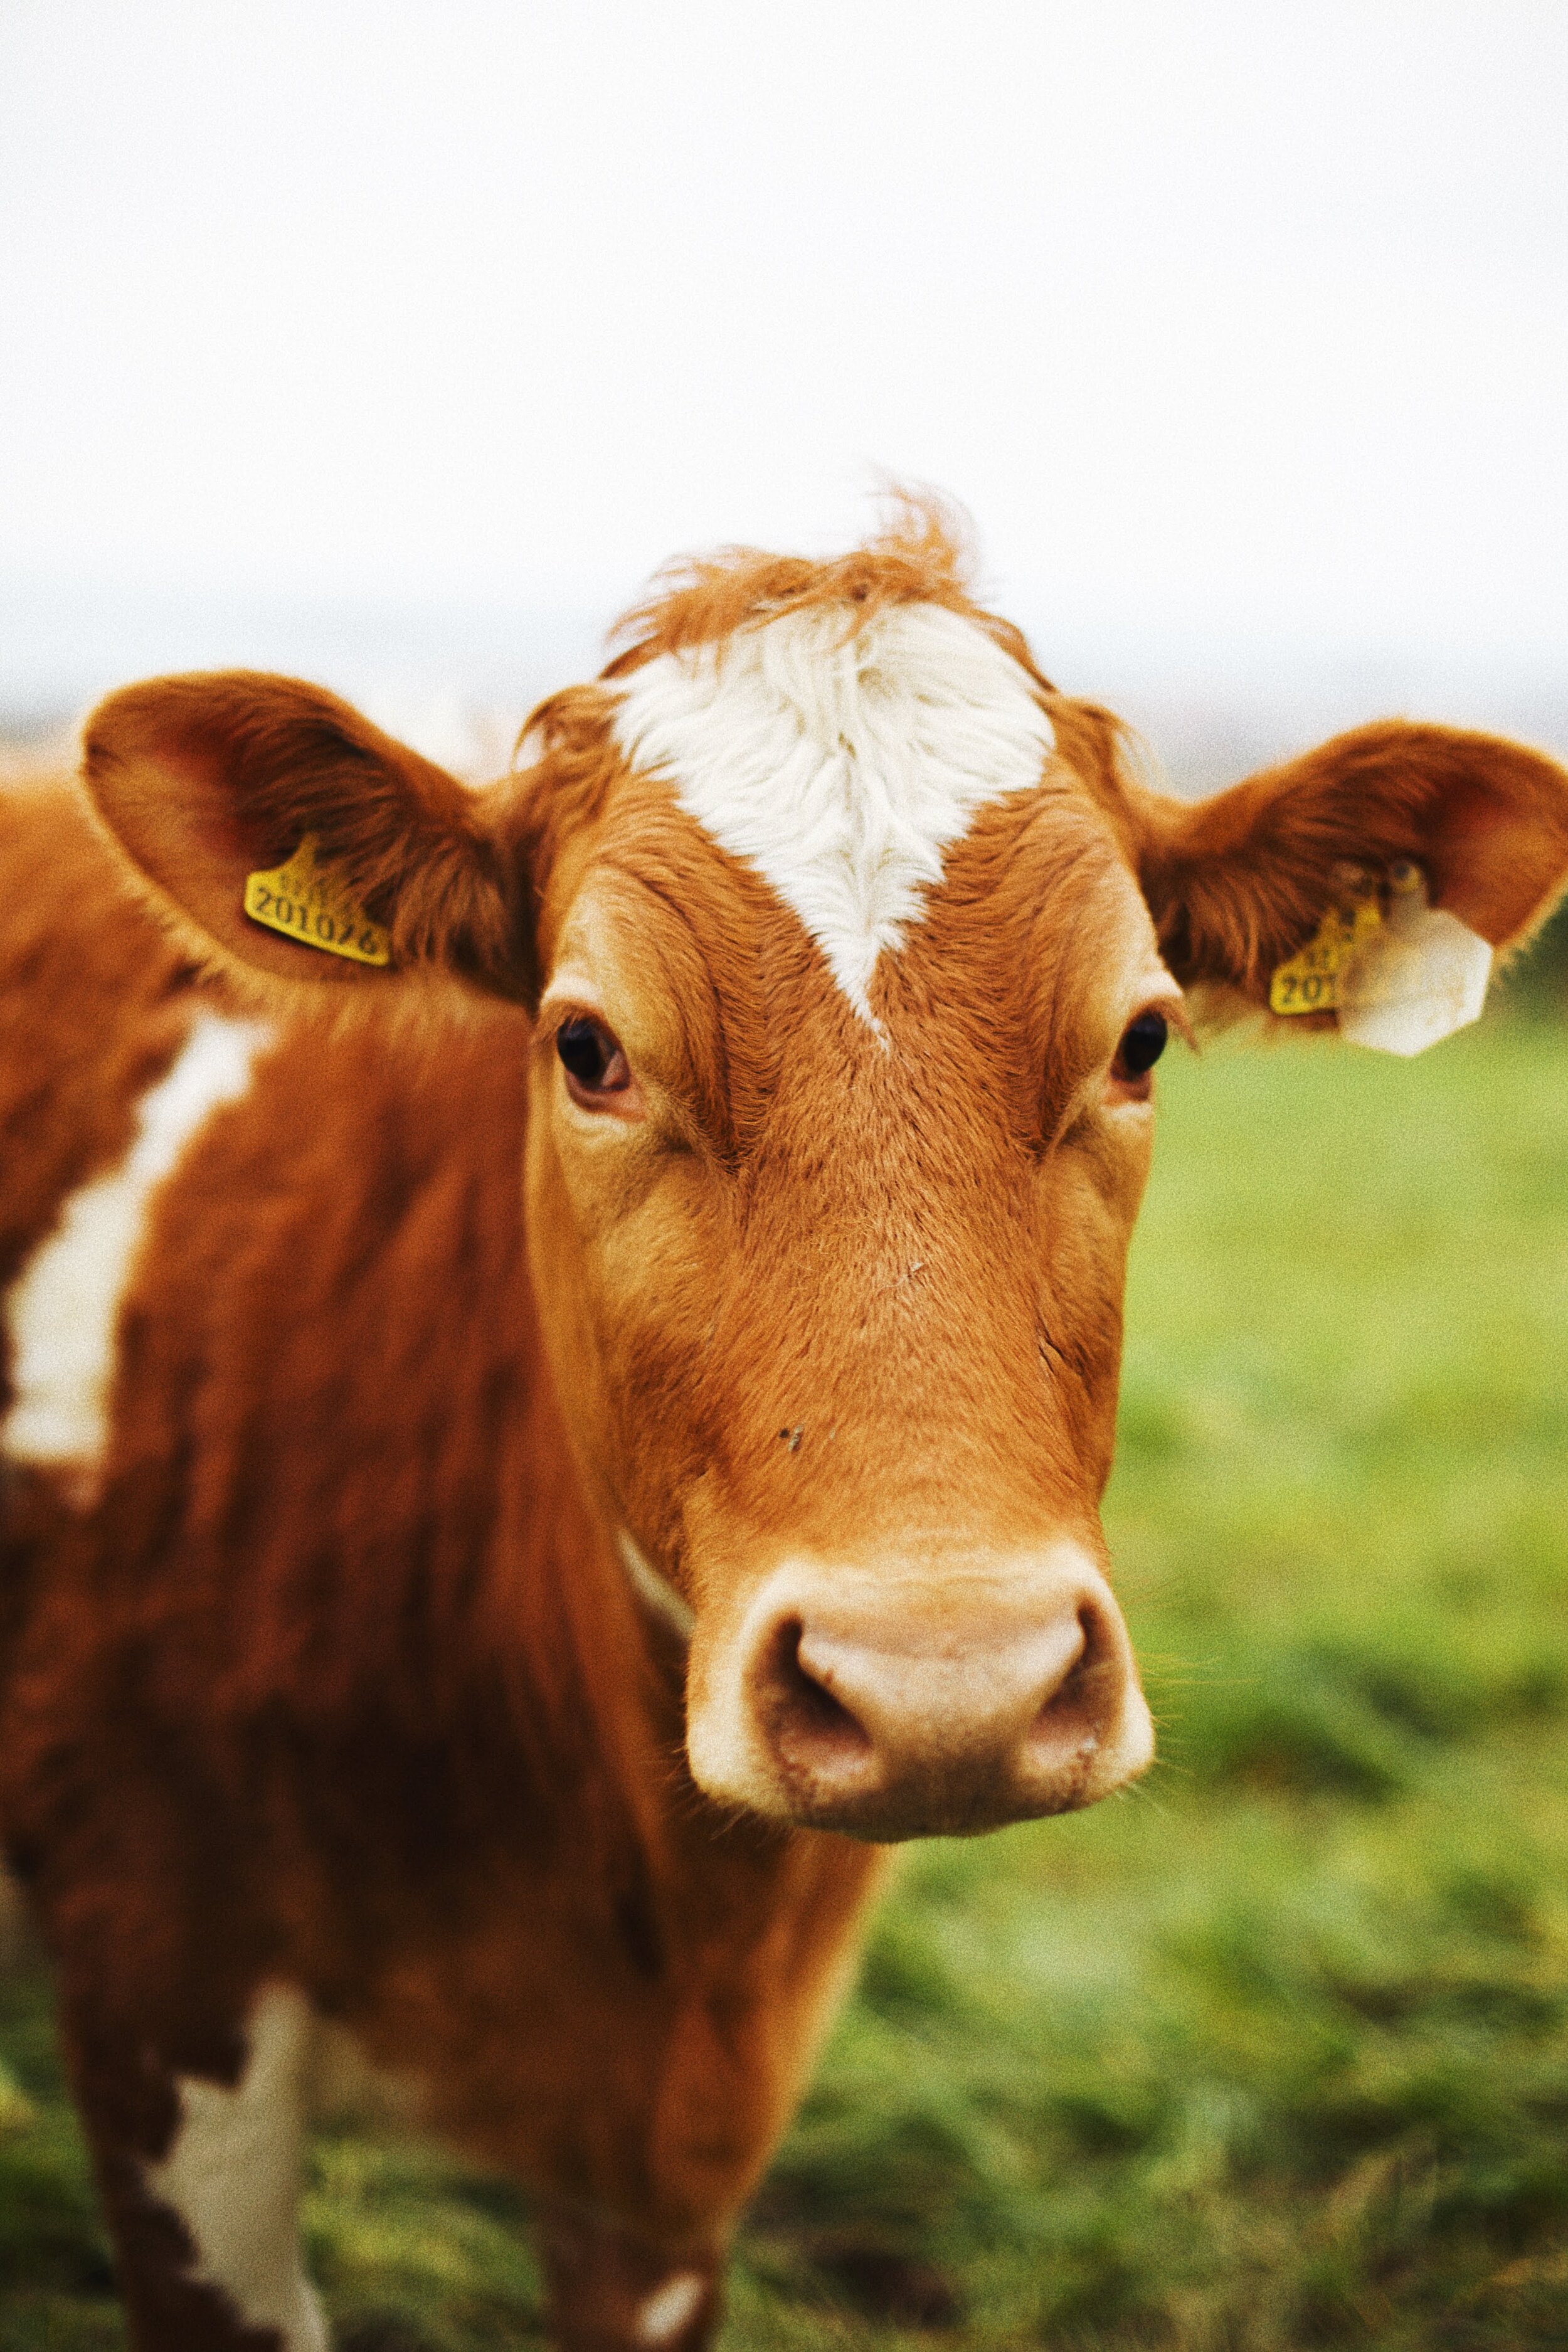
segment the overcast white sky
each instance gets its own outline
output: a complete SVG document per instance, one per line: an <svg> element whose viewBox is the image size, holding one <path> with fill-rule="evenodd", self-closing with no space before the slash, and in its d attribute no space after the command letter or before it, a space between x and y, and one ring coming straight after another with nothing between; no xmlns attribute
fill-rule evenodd
<svg viewBox="0 0 1568 2352"><path fill-rule="evenodd" d="M230 613L346 602L431 615L432 643L479 642L497 614L607 617L674 551L731 539L822 548L857 534L877 467L946 486L973 510L995 590L1064 674L1099 641L1176 665L1263 658L1476 659L1560 677L1568 664L1568 5L1412 0L969 0L604 3L600 0L0 0L0 615L14 685L132 616L153 652L199 609Z"/></svg>

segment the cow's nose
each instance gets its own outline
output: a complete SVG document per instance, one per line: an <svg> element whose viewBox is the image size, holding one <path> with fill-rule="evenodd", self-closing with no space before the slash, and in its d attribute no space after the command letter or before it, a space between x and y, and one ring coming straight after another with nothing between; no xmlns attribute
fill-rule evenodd
<svg viewBox="0 0 1568 2352"><path fill-rule="evenodd" d="M796 1820L877 1840L980 1830L1090 1803L1144 1769L1153 1740L1123 1621L1108 1586L1086 1559L1083 1571L1023 1611L948 1624L928 1634L825 1600L784 1612L763 1633L748 1678L752 1713L789 1808Z"/></svg>

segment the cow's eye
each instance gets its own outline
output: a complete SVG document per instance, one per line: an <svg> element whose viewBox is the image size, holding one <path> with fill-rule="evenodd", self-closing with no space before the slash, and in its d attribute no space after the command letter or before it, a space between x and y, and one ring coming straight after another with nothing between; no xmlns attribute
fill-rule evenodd
<svg viewBox="0 0 1568 2352"><path fill-rule="evenodd" d="M602 1024L588 1016L575 1016L563 1022L556 1034L556 1050L567 1075L569 1089L579 1102L624 1091L630 1084L630 1070L625 1053L612 1034Z"/></svg>
<svg viewBox="0 0 1568 2352"><path fill-rule="evenodd" d="M1165 1016L1153 1009L1139 1014L1129 1025L1122 1037L1112 1067L1112 1077L1125 1083L1135 1082L1151 1071L1163 1051L1170 1033Z"/></svg>

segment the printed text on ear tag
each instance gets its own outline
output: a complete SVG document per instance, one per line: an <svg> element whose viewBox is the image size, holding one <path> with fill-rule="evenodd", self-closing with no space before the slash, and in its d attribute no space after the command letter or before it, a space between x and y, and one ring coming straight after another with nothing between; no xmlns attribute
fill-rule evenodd
<svg viewBox="0 0 1568 2352"><path fill-rule="evenodd" d="M390 940L384 929L369 919L350 898L330 868L316 866L316 835L306 835L289 859L278 868L253 872L246 878L243 909L249 919L298 942L368 965L386 966L390 960Z"/></svg>
<svg viewBox="0 0 1568 2352"><path fill-rule="evenodd" d="M1289 1016L1338 1010L1342 974L1382 926L1383 917L1380 899L1374 892L1329 908L1314 938L1296 955L1276 968L1270 982L1269 1006L1274 1014Z"/></svg>

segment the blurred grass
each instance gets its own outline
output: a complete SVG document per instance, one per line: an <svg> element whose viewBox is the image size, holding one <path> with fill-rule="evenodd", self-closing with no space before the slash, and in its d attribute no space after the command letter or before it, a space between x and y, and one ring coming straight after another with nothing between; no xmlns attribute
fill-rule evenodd
<svg viewBox="0 0 1568 2352"><path fill-rule="evenodd" d="M727 2352L1056 2346L1062 2352L1296 2352L1321 2346L1510 2352L1568 2341L1568 1024L1520 1008L1409 1066L1330 1046L1224 1047L1165 1074L1158 1170L1132 1257L1121 1451L1107 1519L1162 1735L1163 1764L1138 1791L1081 1818L916 1850L872 1937L862 1983L743 2237ZM316 2144L306 2218L313 2262L350 2352L461 2352L538 2339L534 2282L511 2193L416 2149L335 2132ZM42 1985L0 1989L0 2352L79 2352L121 2342L76 2137L62 2105Z"/></svg>

